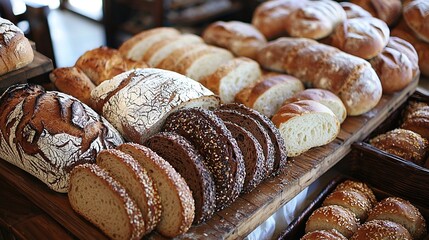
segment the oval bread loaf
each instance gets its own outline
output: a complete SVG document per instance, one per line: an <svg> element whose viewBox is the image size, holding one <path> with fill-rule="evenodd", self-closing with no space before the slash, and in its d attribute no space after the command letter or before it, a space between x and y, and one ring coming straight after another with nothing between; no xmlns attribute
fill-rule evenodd
<svg viewBox="0 0 429 240"><path fill-rule="evenodd" d="M397 223L391 221L385 220L373 220L365 223L361 225L351 238L353 240L381 239L392 239L411 240L413 239L408 230L401 225Z"/></svg>
<svg viewBox="0 0 429 240"><path fill-rule="evenodd" d="M408 25L413 31L416 36L427 43L429 43L429 2L425 0L413 0L404 5L403 12L403 17L405 21Z"/></svg>
<svg viewBox="0 0 429 240"><path fill-rule="evenodd" d="M357 18L366 17L372 17L372 15L367 11L360 6L356 4L349 2L340 2L341 7L342 6L346 13L347 19Z"/></svg>
<svg viewBox="0 0 429 240"><path fill-rule="evenodd" d="M338 205L348 209L354 213L357 218L361 223L365 221L372 206L370 200L362 193L358 191L352 189L348 189L350 190L345 190L335 191L328 195L323 202L322 206L334 205Z"/></svg>
<svg viewBox="0 0 429 240"><path fill-rule="evenodd" d="M371 188L365 183L357 181L349 180L345 180L347 181L342 182L339 184L337 186L334 190L335 191L349 190L353 190L358 191L365 195L370 202L371 206L371 209L377 202L377 200Z"/></svg>
<svg viewBox="0 0 429 240"><path fill-rule="evenodd" d="M401 0L351 0L351 2L360 6L373 15L372 16L380 19L387 23L389 26L393 26L401 16L402 5Z"/></svg>
<svg viewBox="0 0 429 240"><path fill-rule="evenodd" d="M404 121L401 126L401 128L413 131L421 136L426 139L429 139L429 106L421 106L412 110L408 108L409 112L404 117Z"/></svg>
<svg viewBox="0 0 429 240"><path fill-rule="evenodd" d="M344 240L348 239L341 234L341 233L334 229L329 229L331 230L317 230L306 233L300 240L322 240L320 239L327 240Z"/></svg>

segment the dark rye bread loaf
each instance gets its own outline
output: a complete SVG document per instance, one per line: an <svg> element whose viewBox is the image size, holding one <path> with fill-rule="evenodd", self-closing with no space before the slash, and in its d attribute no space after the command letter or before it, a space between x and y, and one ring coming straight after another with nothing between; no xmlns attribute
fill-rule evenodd
<svg viewBox="0 0 429 240"><path fill-rule="evenodd" d="M262 114L255 110L247 107L242 104L233 103L229 104L224 104L220 106L220 109L230 110L234 110L243 114L259 122L265 129L268 133L274 148L274 161L273 174L278 175L285 169L287 161L287 153L284 140L280 133L279 129L275 126L271 120Z"/></svg>
<svg viewBox="0 0 429 240"><path fill-rule="evenodd" d="M235 139L243 155L246 171L246 176L244 182L243 192L249 192L255 188L264 178L265 174L265 159L262 147L258 141L253 135L253 134L244 128L232 122L224 121L225 125L230 131L232 135Z"/></svg>
<svg viewBox="0 0 429 240"><path fill-rule="evenodd" d="M235 140L221 119L219 118L211 111L197 108L191 108L177 111L168 116L162 129L164 131L173 131L183 136L192 143L203 157L204 162L211 173L216 186L216 209L219 210L223 209L236 199L242 190L245 176L245 168L242 154Z"/></svg>
<svg viewBox="0 0 429 240"><path fill-rule="evenodd" d="M144 144L151 149L171 164L176 170L185 180L192 192L195 203L195 211L194 224L198 224L211 218L215 210L215 186L211 175L203 162L203 158L191 143L183 137L173 132L161 132L149 138Z"/></svg>
<svg viewBox="0 0 429 240"><path fill-rule="evenodd" d="M264 179L272 174L274 165L274 148L268 133L262 125L257 121L245 115L233 110L218 109L213 112L224 121L227 121L235 123L241 126L253 134L253 135L258 141L261 145L264 153L265 161L264 167L265 167Z"/></svg>

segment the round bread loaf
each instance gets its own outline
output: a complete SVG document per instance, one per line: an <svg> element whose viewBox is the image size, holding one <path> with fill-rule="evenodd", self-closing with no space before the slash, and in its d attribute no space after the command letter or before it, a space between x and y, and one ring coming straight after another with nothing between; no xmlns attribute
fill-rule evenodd
<svg viewBox="0 0 429 240"><path fill-rule="evenodd" d="M322 206L334 205L338 205L348 209L353 212L358 219L362 222L366 219L371 208L371 203L367 197L362 193L358 191L353 189L348 189L350 190L345 190L335 191L330 194L326 198L323 202Z"/></svg>
<svg viewBox="0 0 429 240"><path fill-rule="evenodd" d="M379 202L370 212L367 221L370 221L375 219L382 220L389 220L400 224L406 228L414 239L421 239L426 236L427 232L426 226L426 222L419 210L413 205L409 201L402 199L398 197L388 197Z"/></svg>
<svg viewBox="0 0 429 240"><path fill-rule="evenodd" d="M154 151L160 156L170 163L185 180L192 192L195 203L195 214L194 223L198 224L211 218L215 210L215 186L211 175L203 162L203 157L198 152L192 144L183 137L173 132L161 132L149 138L145 143L145 145Z"/></svg>
<svg viewBox="0 0 429 240"><path fill-rule="evenodd" d="M332 230L317 230L310 232L306 233L300 240L346 240L348 239L341 234L341 233L334 229L330 229Z"/></svg>
<svg viewBox="0 0 429 240"><path fill-rule="evenodd" d="M341 7L342 6L346 13L347 19L355 18L368 17L372 17L371 13L370 13L364 9L360 6L356 4L349 2L340 2Z"/></svg>
<svg viewBox="0 0 429 240"><path fill-rule="evenodd" d="M317 209L312 213L306 223L305 230L306 233L317 230L327 230L334 229L338 231L347 238L350 238L353 234L357 230L359 223L355 216L353 212L343 207L336 205L332 205L328 206L324 206Z"/></svg>
<svg viewBox="0 0 429 240"><path fill-rule="evenodd" d="M245 176L245 168L242 154L235 140L221 119L211 111L197 108L190 108L176 111L168 116L161 131L173 131L184 137L193 144L202 156L205 165L211 173L215 183L216 193L216 209L219 210L223 209L236 199L242 190Z"/></svg>
<svg viewBox="0 0 429 240"><path fill-rule="evenodd" d="M418 38L428 43L429 43L429 2L426 0L413 0L404 5L403 12L403 17L408 25L413 31Z"/></svg>
<svg viewBox="0 0 429 240"><path fill-rule="evenodd" d="M401 124L401 128L410 130L420 135L425 139L429 139L429 106L425 105L427 106L418 107L408 114L404 116L404 121L402 125Z"/></svg>
<svg viewBox="0 0 429 240"><path fill-rule="evenodd" d="M394 25L399 18L400 18L401 14L402 7L401 0L351 0L351 2L360 6L370 13L373 17L377 17L385 22L390 26Z"/></svg>
<svg viewBox="0 0 429 240"><path fill-rule="evenodd" d="M2 75L9 72L23 67L29 64L33 61L34 55L33 50L28 40L20 29L8 20L0 17L0 75Z"/></svg>
<svg viewBox="0 0 429 240"><path fill-rule="evenodd" d="M360 226L353 236L352 235L351 240L366 240L370 239L375 240L379 239L388 240L411 240L413 239L407 229L401 225L397 223L391 221L385 220L373 220L367 222Z"/></svg>
<svg viewBox="0 0 429 240"><path fill-rule="evenodd" d="M334 191L350 190L354 190L359 191L365 195L368 199L370 201L371 207L372 208L377 202L377 200L373 192L369 186L365 183L351 180L345 180L345 181L338 184Z"/></svg>

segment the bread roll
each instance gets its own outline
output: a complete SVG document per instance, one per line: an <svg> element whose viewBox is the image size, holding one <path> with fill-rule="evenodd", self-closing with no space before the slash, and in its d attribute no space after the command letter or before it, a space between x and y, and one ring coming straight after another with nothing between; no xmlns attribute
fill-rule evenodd
<svg viewBox="0 0 429 240"><path fill-rule="evenodd" d="M329 229L331 230L317 230L306 233L300 240L321 240L319 239L328 240L346 240L348 239L341 234L341 233L334 229Z"/></svg>
<svg viewBox="0 0 429 240"><path fill-rule="evenodd" d="M372 15L367 11L360 6L356 4L349 2L340 2L340 4L345 11L346 13L347 19L357 18L368 17L372 17Z"/></svg>
<svg viewBox="0 0 429 240"><path fill-rule="evenodd" d="M324 145L334 140L339 133L340 129L340 124L334 113L328 108L322 104L311 100L303 100L288 104L282 106L272 119L273 123L278 127L285 141L288 157L297 156L311 148Z"/></svg>
<svg viewBox="0 0 429 240"><path fill-rule="evenodd" d="M350 180L345 180L347 181L342 182L339 184L337 186L334 190L334 191L351 190L355 190L360 192L364 194L370 202L371 206L371 209L377 202L377 200L371 188L366 184L362 182Z"/></svg>
<svg viewBox="0 0 429 240"><path fill-rule="evenodd" d="M351 240L361 240L376 239L407 240L411 240L413 239L407 229L401 225L397 223L391 221L385 220L373 220L367 222L360 226L353 236L352 235Z"/></svg>
<svg viewBox="0 0 429 240"><path fill-rule="evenodd" d="M329 206L324 206L317 209L311 214L306 223L305 228L305 233L311 232L317 230L328 230L335 229L347 238L350 238L357 229L359 224L354 214L349 210L340 206L336 205L331 205Z"/></svg>
<svg viewBox="0 0 429 240"><path fill-rule="evenodd" d="M394 25L401 15L402 5L401 0L351 0L351 2L360 6L372 14L372 16L376 17L382 20L388 24L390 26Z"/></svg>
<svg viewBox="0 0 429 240"><path fill-rule="evenodd" d="M401 126L401 128L410 130L418 134L422 137L426 139L429 139L429 106L423 106L425 107L420 107L411 112L404 117L404 121Z"/></svg>
<svg viewBox="0 0 429 240"><path fill-rule="evenodd" d="M76 99L63 93L52 91L45 92L41 86L24 84L11 86L3 94L0 99L0 158L5 160L29 173L42 181L50 188L58 192L67 192L69 181L69 173L74 166L84 163L93 163L98 152L103 149L115 147L123 142L122 137L112 125L90 108Z"/></svg>
<svg viewBox="0 0 429 240"><path fill-rule="evenodd" d="M109 81L104 82L92 91L91 95L94 103L94 107L106 117L123 135L127 140L142 144L149 137L159 131L166 117L172 112L178 109L188 107L192 107L213 108L219 106L219 98L199 83L182 75L174 72L158 69L147 68L147 69L132 70L119 75Z"/></svg>
<svg viewBox="0 0 429 240"><path fill-rule="evenodd" d="M370 201L364 194L359 191L353 189L343 190L335 191L328 195L321 205L325 206L334 205L338 205L348 209L354 213L356 217L361 221L359 222L364 222L367 217L370 210L372 206Z"/></svg>
<svg viewBox="0 0 429 240"><path fill-rule="evenodd" d="M0 76L11 71L19 69L29 64L33 61L34 55L33 50L28 40L20 29L8 20L0 17Z"/></svg>
<svg viewBox="0 0 429 240"><path fill-rule="evenodd" d="M380 79L383 90L383 93L390 94L403 89L414 79L418 71L418 55L414 48L406 41L396 37L392 37L389 41L389 43L379 55L370 60L371 65L375 70ZM413 54L412 58L407 57L411 54Z"/></svg>
<svg viewBox="0 0 429 240"><path fill-rule="evenodd" d="M65 67L63 68L57 68L52 71L49 75L50 80L54 83L55 87L60 91L70 95L78 99L87 105L91 106L91 91L95 88L94 84L83 71L76 67Z"/></svg>
<svg viewBox="0 0 429 240"><path fill-rule="evenodd" d="M429 2L426 0L414 0L404 5L403 12L403 17L405 21L419 39L429 43Z"/></svg>
<svg viewBox="0 0 429 240"><path fill-rule="evenodd" d="M414 239L421 239L426 236L427 232L426 226L426 222L419 210L408 201L397 197L389 197L379 202L371 211L368 217L367 222L375 219L382 220L389 220L400 224L406 228Z"/></svg>
<svg viewBox="0 0 429 240"><path fill-rule="evenodd" d="M343 52L333 47L318 43L312 40L301 38L280 38L275 41L269 42L266 47L262 48L258 54L258 62L265 68L276 71L286 72L298 78L306 84L313 87L325 89L330 91L340 97L346 107L348 115L353 116L359 115L369 111L378 104L382 94L382 89L380 81L375 72L369 63L362 59Z"/></svg>
<svg viewBox="0 0 429 240"><path fill-rule="evenodd" d="M229 50L237 56L247 57L252 59L256 59L256 55L259 48L266 44L266 40L264 35L252 25L250 24L238 21L234 21L226 22L222 21L218 21L211 24L204 30L203 34L203 38L206 43L214 45L225 48Z"/></svg>
<svg viewBox="0 0 429 240"><path fill-rule="evenodd" d="M235 101L243 104L258 111L269 118L273 116L281 106L285 99L300 91L304 90L304 86L300 80L292 76L283 74L273 74L265 74L258 82L243 89L235 95Z"/></svg>
<svg viewBox="0 0 429 240"><path fill-rule="evenodd" d="M377 148L381 150L397 156L406 160L410 161L419 165L423 165L424 161L425 161L428 148L428 141L419 134L409 130L403 129L395 129L379 135L370 140L370 144Z"/></svg>
<svg viewBox="0 0 429 240"><path fill-rule="evenodd" d="M282 105L302 100L313 100L318 102L324 105L330 109L337 117L340 124L346 119L347 115L346 109L343 103L339 97L327 90L321 89L317 89L306 89L302 91L298 92L285 100Z"/></svg>

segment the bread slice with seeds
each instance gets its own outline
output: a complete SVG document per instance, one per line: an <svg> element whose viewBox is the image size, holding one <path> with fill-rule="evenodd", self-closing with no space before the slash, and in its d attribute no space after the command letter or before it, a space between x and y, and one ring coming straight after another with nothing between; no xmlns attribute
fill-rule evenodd
<svg viewBox="0 0 429 240"><path fill-rule="evenodd" d="M123 186L109 175L110 174L95 164L84 164L76 166L71 172L68 195L69 201L74 210L103 231L110 239L139 239L143 236L145 229L145 224L141 212L135 203L127 193Z"/></svg>
<svg viewBox="0 0 429 240"><path fill-rule="evenodd" d="M126 143L117 147L117 149L130 155L136 160L147 170L149 175L155 183L161 199L162 211L161 219L156 228L157 232L166 237L175 237L187 231L193 222L195 209L194 202L191 191L185 181L170 164L150 149L142 145L131 143Z"/></svg>
<svg viewBox="0 0 429 240"><path fill-rule="evenodd" d="M160 220L161 216L161 202L157 191L152 180L148 175L146 169L142 168L138 162L129 155L114 149L102 150L97 156L96 162L100 167L104 169L127 190L128 193L135 202L142 212L146 227L146 233L147 233L153 230Z"/></svg>

